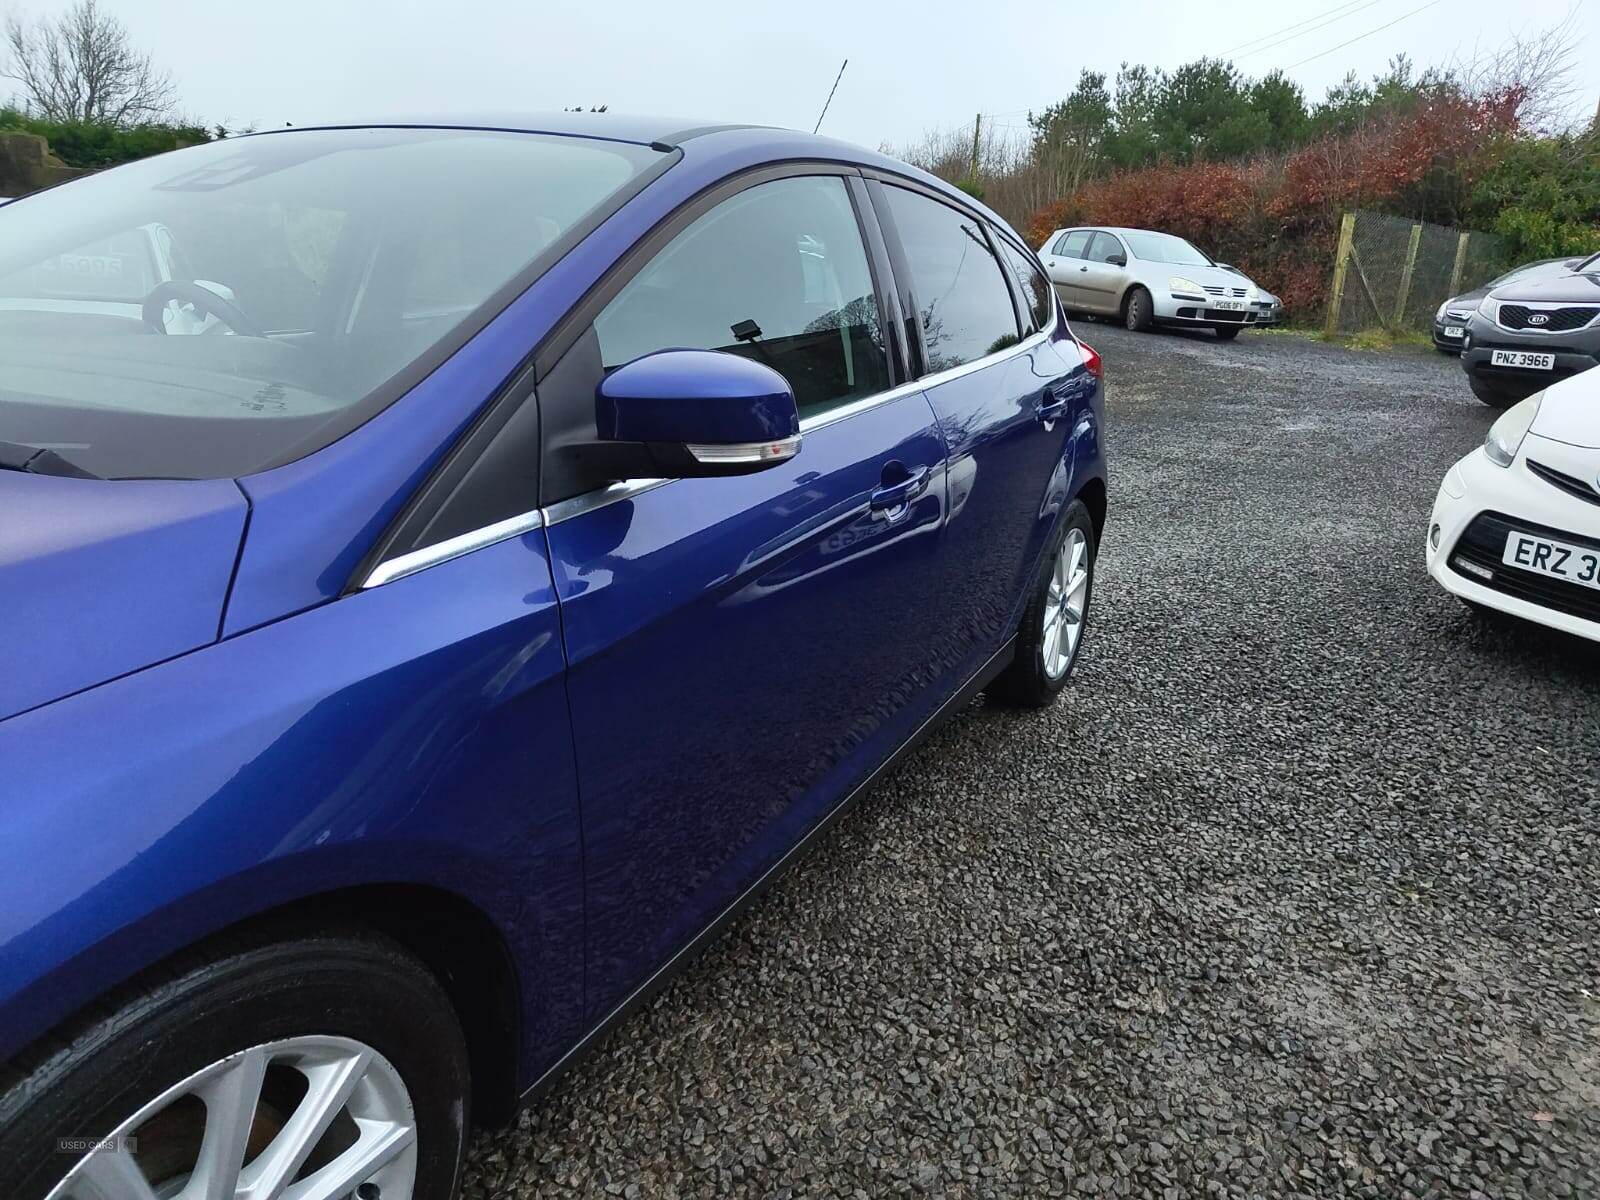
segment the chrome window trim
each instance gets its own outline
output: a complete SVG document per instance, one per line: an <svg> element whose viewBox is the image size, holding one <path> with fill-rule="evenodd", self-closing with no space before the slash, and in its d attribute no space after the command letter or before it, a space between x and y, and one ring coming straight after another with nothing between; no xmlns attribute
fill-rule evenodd
<svg viewBox="0 0 1600 1200"><path fill-rule="evenodd" d="M385 561L376 566L361 585L362 590L377 587L471 552L513 538L542 527L545 522L545 512L539 508L529 511Z"/></svg>
<svg viewBox="0 0 1600 1200"><path fill-rule="evenodd" d="M803 435L907 396L960 378L1037 347L1054 337L1061 325L1060 306L1053 303L1050 325L1012 346L975 360L850 402L801 420L800 427ZM669 478L625 480L556 502L544 509L544 524L548 527L617 502L630 499L676 480Z"/></svg>

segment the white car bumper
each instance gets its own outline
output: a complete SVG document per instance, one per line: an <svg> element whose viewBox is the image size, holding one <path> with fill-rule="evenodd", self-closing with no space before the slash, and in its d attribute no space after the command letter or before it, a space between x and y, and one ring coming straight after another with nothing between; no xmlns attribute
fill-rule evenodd
<svg viewBox="0 0 1600 1200"><path fill-rule="evenodd" d="M1483 531L1491 525L1500 530L1494 514L1516 527L1540 526L1546 535L1580 545L1591 541L1600 552L1600 491L1594 491L1595 502L1580 499L1532 472L1529 459L1590 486L1600 480L1600 450L1579 448L1529 434L1510 469L1492 464L1481 448L1461 459L1446 474L1435 501L1424 545L1429 574L1446 590L1467 601L1600 642L1600 621L1552 605L1552 600L1600 614L1600 593L1497 562L1506 537L1501 532L1485 560ZM1485 579L1450 562L1457 553L1493 577ZM1476 527L1477 561L1471 559L1473 541L1462 541L1480 515L1486 522Z"/></svg>

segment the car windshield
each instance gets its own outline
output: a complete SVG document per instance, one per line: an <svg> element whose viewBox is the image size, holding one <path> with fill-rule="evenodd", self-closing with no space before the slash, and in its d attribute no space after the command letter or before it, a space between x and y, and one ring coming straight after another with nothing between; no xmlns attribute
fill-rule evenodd
<svg viewBox="0 0 1600 1200"><path fill-rule="evenodd" d="M134 163L3 206L0 224L0 440L48 448L83 470L107 477L232 477L312 451L395 397L430 357L443 354L501 307L544 249L661 156L645 147L606 141L497 131L375 128L284 132L219 141Z"/></svg>
<svg viewBox="0 0 1600 1200"><path fill-rule="evenodd" d="M1520 265L1492 280L1486 286L1490 288L1519 279L1527 278L1545 274L1554 275L1565 273L1565 262L1571 260L1542 260L1534 263Z"/></svg>
<svg viewBox="0 0 1600 1200"><path fill-rule="evenodd" d="M1154 232L1128 232L1123 234L1133 253L1139 259L1175 265L1198 266L1211 266L1216 265L1210 258L1186 240L1173 235Z"/></svg>
<svg viewBox="0 0 1600 1200"><path fill-rule="evenodd" d="M1575 269L1575 273L1600 273L1600 252L1584 260Z"/></svg>

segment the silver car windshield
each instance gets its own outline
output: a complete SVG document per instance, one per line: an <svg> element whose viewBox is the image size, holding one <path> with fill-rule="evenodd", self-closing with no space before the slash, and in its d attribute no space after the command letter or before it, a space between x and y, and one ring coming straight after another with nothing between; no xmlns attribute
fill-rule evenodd
<svg viewBox="0 0 1600 1200"><path fill-rule="evenodd" d="M293 131L238 138L169 153L74 182L0 207L0 440L50 447L82 469L106 477L232 477L319 447L321 431L346 432L370 398L393 399L391 381L406 381L507 302L543 251L662 155L641 145L478 129L367 129Z"/></svg>
<svg viewBox="0 0 1600 1200"><path fill-rule="evenodd" d="M1184 239L1168 234L1153 232L1127 232L1122 235L1128 243L1134 255L1139 259L1175 265L1210 266L1216 265L1210 258Z"/></svg>

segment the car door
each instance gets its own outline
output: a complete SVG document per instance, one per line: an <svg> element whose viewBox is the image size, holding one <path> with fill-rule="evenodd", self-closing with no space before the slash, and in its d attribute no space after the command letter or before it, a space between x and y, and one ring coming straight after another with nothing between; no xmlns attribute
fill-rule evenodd
<svg viewBox="0 0 1600 1200"><path fill-rule="evenodd" d="M739 187L695 215L614 294L541 388L541 405L560 405L564 393L590 406L602 373L659 348L719 349L765 361L790 380L802 419L803 448L786 464L743 477L629 483L550 505L548 535L562 612L584 820L591 1012L602 1016L716 918L914 731L954 686L951 664L928 652L939 640L942 613L927 598L938 560L945 500L944 445L932 407L916 388L900 386L891 329L896 302L866 249L862 181L837 174L798 174Z"/></svg>
<svg viewBox="0 0 1600 1200"><path fill-rule="evenodd" d="M1060 234L1042 257L1050 279L1063 305L1075 308L1084 306L1086 302L1081 280L1092 232L1087 230L1072 230Z"/></svg>
<svg viewBox="0 0 1600 1200"><path fill-rule="evenodd" d="M1084 261L1080 266L1080 286L1083 298L1081 302L1087 309L1104 314L1118 313L1127 277L1127 252L1118 238L1104 231L1096 231L1093 235Z"/></svg>
<svg viewBox="0 0 1600 1200"><path fill-rule="evenodd" d="M918 314L925 373L921 380L947 442L950 502L937 593L953 607L948 637L960 637L963 668L971 673L1001 647L1014 628L1021 603L1059 509L1062 457L1082 383L1092 383L1047 333L1056 328L1055 310L1035 263L973 213L929 192L879 181L872 188L907 301ZM1018 303L1001 256L1015 254L1027 272L1027 304Z"/></svg>

